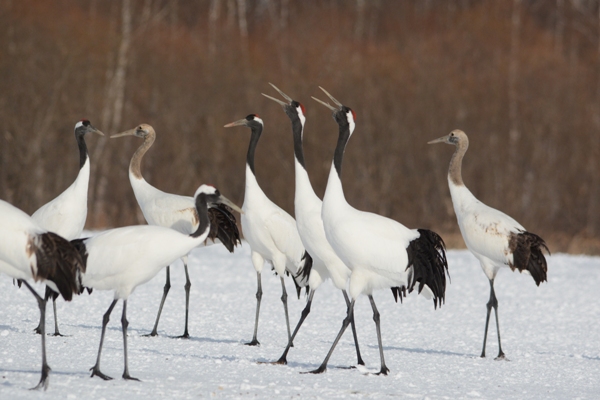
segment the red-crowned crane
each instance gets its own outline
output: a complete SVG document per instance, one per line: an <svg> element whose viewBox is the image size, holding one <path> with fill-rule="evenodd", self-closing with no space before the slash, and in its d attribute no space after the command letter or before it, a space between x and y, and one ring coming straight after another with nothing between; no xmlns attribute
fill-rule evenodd
<svg viewBox="0 0 600 400"><path fill-rule="evenodd" d="M90 172L90 161L84 135L95 133L104 136L102 132L92 126L89 120L84 119L76 123L74 130L79 152L79 172L75 180L69 187L53 200L45 204L32 214L32 219L45 230L53 232L70 241L79 238L84 228L87 216L87 201ZM44 300L53 299L53 307L55 331L54 336L62 336L59 331L57 320L56 303L57 293L47 286ZM41 322L35 330L40 334Z"/></svg>
<svg viewBox="0 0 600 400"><path fill-rule="evenodd" d="M42 348L42 365L40 381L34 389L47 389L49 382L49 376L50 368L47 362L45 340L45 317L46 301L29 285L28 280L41 281L46 283L54 291L60 294L65 300L70 301L74 294L79 294L81 286L81 274L84 268L83 260L76 249L70 242L56 234L43 229L26 213L4 201L0 199L0 273L4 273L13 278L22 281L35 297L37 301L40 313L40 328Z"/></svg>
<svg viewBox="0 0 600 400"><path fill-rule="evenodd" d="M149 184L143 177L141 173L141 162L143 157L155 141L156 133L152 126L144 123L135 128L111 136L111 138L130 136L140 137L144 140L132 157L129 168L129 179L137 201L148 224L171 228L185 234L193 233L197 229L199 221L194 202L194 198L164 192ZM234 247L240 243L240 237L235 217L225 205L216 204L210 206L208 211L211 224L211 230L205 242L201 246L211 245L218 239L230 252L234 252ZM181 256L183 263L186 277L185 292L186 297L184 333L178 338L189 338L188 324L189 314L189 300L191 284L188 271L188 254ZM166 298L170 288L170 266L166 266L166 281L154 326L149 336L156 336L158 325Z"/></svg>
<svg viewBox="0 0 600 400"><path fill-rule="evenodd" d="M241 216L241 220L244 237L251 247L251 259L257 274L257 290L256 295L257 303L253 339L247 345L259 345L257 334L260 306L262 295L261 274L265 261L270 262L281 280L282 292L281 300L284 307L288 336L288 343L292 342L287 304L287 293L283 276L287 273L292 275L299 296L300 288L307 285L306 278L312 265L312 258L305 250L299 235L294 218L270 200L263 191L257 182L254 163L255 150L263 130L263 121L257 114L250 114L245 118L225 125L224 127L245 126L251 129L251 135L246 160L246 173L244 203L241 209L245 212Z"/></svg>
<svg viewBox="0 0 600 400"><path fill-rule="evenodd" d="M195 206L199 219L197 229L188 235L166 227L150 225L130 226L107 230L89 238L72 241L79 250L86 264L86 270L81 281L84 287L100 290L114 290L114 299L103 317L100 342L96 364L91 368L92 376L98 376L105 380L112 379L100 371L101 353L106 330L110 315L118 300L123 300L123 309L121 318L124 348L124 371L122 377L129 380L138 380L129 375L127 349L127 329L128 323L126 315L127 299L136 287L147 282L155 276L161 269L187 254L206 240L210 230L210 220L207 210L208 206L214 204L224 204L236 210L241 211L237 206L220 194L218 190L212 186L202 184L195 193Z"/></svg>
<svg viewBox="0 0 600 400"><path fill-rule="evenodd" d="M351 206L345 199L341 178L343 156L348 141L354 130L356 116L353 110L343 105L321 88L338 107L314 98L334 112L333 116L339 127L339 135L323 201L322 216L326 238L336 253L352 271L349 286L351 302L341 328L328 354L319 368L310 372L320 373L325 371L329 358L352 318L355 302L359 295L366 294L370 301L376 326L381 363L379 374L386 374L390 371L385 364L380 327L380 315L376 307L372 294L375 289L391 288L393 295L401 298L416 287L418 292L429 298L433 298L434 307L441 306L445 297L447 265L444 242L440 236L434 232L426 229L409 229L394 220L373 213L360 211Z"/></svg>
<svg viewBox="0 0 600 400"><path fill-rule="evenodd" d="M460 231L468 248L478 260L490 283L490 297L488 303L482 353L480 357L485 357L486 343L490 314L493 307L495 315L499 350L497 359L504 359L506 354L502 351L498 319L498 303L494 288L494 280L499 270L504 267L531 274L537 286L547 280L547 263L543 253L544 248L549 254L548 247L543 239L537 235L527 231L522 225L509 216L484 204L475 197L464 184L461 171L463 157L468 149L469 141L467 136L462 130L454 130L448 135L428 142L429 144L444 143L455 145L456 149L451 159L448 175L448 182L451 196Z"/></svg>
<svg viewBox="0 0 600 400"><path fill-rule="evenodd" d="M294 147L295 165L295 196L294 200L296 223L302 242L308 253L312 255L313 263L308 280L310 291L306 306L294 331L291 340L276 364L287 364L287 355L294 339L302 324L310 312L312 302L315 291L326 279L331 278L335 287L342 291L347 306L351 304L346 291L346 287L351 271L336 254L326 238L321 215L322 209L322 201L315 193L309 178L304 158L303 145L304 126L306 119L304 106L284 93L274 85L269 84L279 92L286 102L274 98L263 93L264 96L280 104L291 121ZM364 365L360 352L354 321L352 318L351 323L357 356L357 365Z"/></svg>

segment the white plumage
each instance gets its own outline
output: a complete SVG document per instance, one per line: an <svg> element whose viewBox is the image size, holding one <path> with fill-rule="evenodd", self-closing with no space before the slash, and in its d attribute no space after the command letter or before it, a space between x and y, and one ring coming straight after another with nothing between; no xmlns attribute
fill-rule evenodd
<svg viewBox="0 0 600 400"><path fill-rule="evenodd" d="M136 136L144 139L143 143L134 154L131 160L129 170L129 179L137 201L148 224L170 228L184 234L190 234L198 228L198 217L195 206L194 198L164 192L149 184L143 177L141 173L141 161L144 155L155 141L156 133L152 126L146 124L142 124L137 127L118 134L112 135L111 138L127 136ZM226 207L216 205L209 210L212 228L206 240L199 246L206 246L214 243L218 239L231 253L240 240L235 218ZM187 262L189 256L185 254L181 258L183 262L186 278L186 283L184 287L186 292L186 301L184 333L179 337L188 339L189 300L191 283L189 277ZM166 280L161 301L153 329L149 336L156 336L159 321L166 298L170 288L170 266L166 267Z"/></svg>
<svg viewBox="0 0 600 400"><path fill-rule="evenodd" d="M376 324L381 363L380 375L390 371L385 364L380 330L379 315L372 294L375 289L391 288L395 296L400 295L401 299L418 284L418 292L429 298L433 298L434 306L441 305L445 295L447 264L443 241L435 232L422 229L417 230L409 229L395 221L376 214L357 210L348 204L344 195L341 179L341 170L344 151L347 143L355 127L355 115L353 111L340 103L323 90L338 107L334 107L322 101L315 99L332 110L334 118L339 126L339 137L323 201L322 216L326 238L336 253L351 270L349 290L352 300L348 309L348 314L337 337L324 361L319 368L310 372L317 373L323 372L336 345L351 320L355 301L360 294L368 295L373 311L373 318Z"/></svg>
<svg viewBox="0 0 600 400"><path fill-rule="evenodd" d="M245 126L250 128L252 132L246 160L246 177L244 201L242 208L244 212L241 217L242 228L246 241L250 244L252 262L257 274L257 305L253 340L247 345L258 345L257 334L258 323L262 293L261 274L265 261L270 262L276 272L280 276L282 288L282 300L284 308L288 333L288 343L291 339L287 303L287 294L283 277L287 273L292 275L299 294L300 286L306 286L306 282L296 275L303 268L308 268L312 260L304 248L298 233L294 218L270 200L261 189L256 179L254 165L254 155L257 144L263 129L263 121L255 114L250 114L245 118L226 125L224 127Z"/></svg>
<svg viewBox="0 0 600 400"><path fill-rule="evenodd" d="M83 261L73 246L65 239L40 227L30 216L5 201L0 200L0 272L8 275L13 278L21 280L36 298L40 312L40 326L42 345L42 363L41 378L35 389L42 388L46 389L48 385L50 368L47 363L45 345L45 300L39 296L26 280L43 281L55 291L60 293L67 301L71 300L74 293L79 293L80 285L80 274L83 267Z"/></svg>
<svg viewBox="0 0 600 400"><path fill-rule="evenodd" d="M347 284L351 271L337 255L327 240L325 234L322 217L322 201L315 193L309 178L304 160L303 143L304 124L306 120L304 106L281 91L275 85L271 84L288 102L284 102L263 93L263 95L281 105L292 122L292 126L295 160L295 196L294 200L296 223L302 243L313 260L312 268L308 271L301 271L305 277L309 273L308 282L310 292L306 307L302 312L300 319L284 352L276 363L281 364L287 364L287 354L300 327L310 312L313 296L318 287L330 277L335 287L343 292L347 307L350 303L346 290ZM357 355L357 361L358 365L364 365L360 352L353 318L351 322Z"/></svg>
<svg viewBox="0 0 600 400"><path fill-rule="evenodd" d="M40 227L57 234L68 240L79 239L84 228L87 217L87 201L90 172L90 162L87 147L85 141L85 134L94 133L104 136L102 132L91 125L90 121L84 119L76 123L74 130L79 150L79 172L73 183L57 197L44 205L32 214L32 218ZM55 336L61 336L58 327L55 302L57 295L56 291L51 291L47 287L45 297L45 301L52 295L55 326ZM40 326L35 330L40 334Z"/></svg>
<svg viewBox="0 0 600 400"><path fill-rule="evenodd" d="M223 196L213 186L203 185L196 191L195 204L199 218L198 228L194 233L187 235L165 227L149 225L123 227L105 231L90 238L75 241L86 261L86 271L83 277L83 286L100 290L113 290L115 297L104 317L100 344L96 363L92 369L92 376L99 376L104 379L112 379L100 372L100 357L105 333L110 314L118 300L123 299L122 323L124 346L124 379L135 379L129 375L127 357L127 328L126 311L127 299L136 287L149 281L163 268L186 254L206 240L210 229L210 223L207 211L208 204L225 204L235 209L240 209Z"/></svg>
<svg viewBox="0 0 600 400"><path fill-rule="evenodd" d="M487 312L483 346L481 357L485 357L486 341L491 309L494 308L497 328L499 351L497 359L505 359L501 346L497 308L498 304L493 284L498 271L502 268L507 267L528 273L533 277L537 285L546 280L547 266L542 249L548 250L544 240L535 234L526 231L524 227L511 217L499 211L484 204L475 197L463 183L461 171L462 167L462 160L468 148L469 141L467 135L462 130L454 130L449 135L430 141L429 144L438 143L445 143L455 145L456 149L449 166L448 180L451 196L459 227L467 247L479 261L482 268L490 283L490 298L487 304Z"/></svg>

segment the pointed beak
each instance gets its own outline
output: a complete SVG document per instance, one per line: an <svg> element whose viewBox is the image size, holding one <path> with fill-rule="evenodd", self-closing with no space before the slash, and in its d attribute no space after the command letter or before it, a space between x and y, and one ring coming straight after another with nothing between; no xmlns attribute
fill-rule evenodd
<svg viewBox="0 0 600 400"><path fill-rule="evenodd" d="M101 131L94 127L90 124L90 132L95 133L96 133L101 136L105 136L105 134Z"/></svg>
<svg viewBox="0 0 600 400"><path fill-rule="evenodd" d="M131 129L117 134L111 135L110 138L114 138L126 136L135 136L136 132L136 129Z"/></svg>
<svg viewBox="0 0 600 400"><path fill-rule="evenodd" d="M340 109L343 106L341 102L340 102L336 99L328 92L323 88L319 86L319 88L335 103Z"/></svg>
<svg viewBox="0 0 600 400"><path fill-rule="evenodd" d="M441 137L437 139L429 141L428 144L443 143L448 143L448 135Z"/></svg>
<svg viewBox="0 0 600 400"><path fill-rule="evenodd" d="M247 126L247 122L248 122L245 118L237 121L232 122L225 125L223 126L227 128L237 126Z"/></svg>
<svg viewBox="0 0 600 400"><path fill-rule="evenodd" d="M270 84L275 90L279 92L280 95L290 103L294 100L289 96L287 95L278 88L273 84L269 82L269 86Z"/></svg>
<svg viewBox="0 0 600 400"><path fill-rule="evenodd" d="M314 97L315 96L311 96L314 100L325 106L331 110L335 112L336 110L337 112L337 108L330 105L330 104L319 99Z"/></svg>
<svg viewBox="0 0 600 400"><path fill-rule="evenodd" d="M218 201L218 203L223 204L228 206L234 210L240 213L240 214L244 214L243 210L234 203L222 195L220 195Z"/></svg>
<svg viewBox="0 0 600 400"><path fill-rule="evenodd" d="M260 93L267 98L272 100L276 102L284 107L288 106L289 104L284 102L280 100L263 93Z"/></svg>

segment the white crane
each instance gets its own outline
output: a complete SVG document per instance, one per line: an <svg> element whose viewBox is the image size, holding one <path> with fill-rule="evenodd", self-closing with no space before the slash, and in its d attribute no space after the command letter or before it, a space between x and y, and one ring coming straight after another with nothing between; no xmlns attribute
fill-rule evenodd
<svg viewBox="0 0 600 400"><path fill-rule="evenodd" d="M261 274L265 261L270 262L281 280L282 292L281 300L284 306L288 335L288 343L292 342L291 337L287 304L287 293L283 277L285 273L292 274L299 296L300 288L307 285L306 278L311 268L312 258L305 250L300 239L294 218L270 200L262 190L256 179L254 162L255 150L263 129L263 122L257 114L250 114L245 118L225 125L225 127L244 126L251 128L251 136L246 161L246 177L244 201L242 208L244 212L241 216L241 220L244 237L251 247L251 259L257 274L257 289L256 296L257 302L254 333L252 341L247 345L259 345L257 334L260 306L262 295Z"/></svg>
<svg viewBox="0 0 600 400"><path fill-rule="evenodd" d="M499 351L497 359L504 359L506 355L502 352L498 319L498 303L494 288L494 280L499 270L504 267L531 274L537 286L547 280L547 264L542 249L549 251L545 241L539 236L528 231L514 219L500 211L486 205L477 199L464 184L461 171L463 158L468 148L469 141L467 136L462 130L454 130L448 135L428 142L429 144L444 143L455 145L456 149L449 164L448 181L451 196L460 231L468 248L478 260L490 283L490 297L488 302L483 346L481 357L485 357L486 343L489 320L492 307L495 313Z"/></svg>
<svg viewBox="0 0 600 400"><path fill-rule="evenodd" d="M81 285L81 273L84 267L83 261L75 248L66 240L55 233L49 232L41 227L26 213L4 201L0 199L0 272L5 274L24 283L37 300L40 313L40 328L42 347L42 365L40 381L34 389L47 389L49 382L49 376L50 368L47 362L45 340L45 316L46 302L30 285L27 281L31 279L44 282L56 292L60 293L66 301L70 301L74 293L79 294Z"/></svg>
<svg viewBox="0 0 600 400"><path fill-rule="evenodd" d="M194 198L164 192L149 184L143 177L141 173L141 162L144 155L154 143L156 136L155 130L149 124L141 124L135 128L110 136L113 138L127 136L136 136L144 140L131 159L129 170L129 179L137 201L148 224L171 228L185 234L193 233L198 228L198 217L195 206ZM231 253L240 241L240 237L235 217L224 204L215 204L210 207L208 212L211 222L211 230L203 246L212 244L218 239ZM188 254L181 256L184 266L186 279L185 290L186 296L184 333L178 338L189 338L188 326L189 312L189 300L191 284L188 271ZM166 266L166 280L161 301L153 329L149 336L156 336L158 325L166 298L170 288L170 266Z"/></svg>
<svg viewBox="0 0 600 400"><path fill-rule="evenodd" d="M275 363L280 364L287 364L287 355L294 339L302 324L310 312L313 296L318 287L330 277L335 287L342 291L347 307L351 304L346 291L346 287L351 271L336 254L326 238L321 215L322 209L322 201L315 193L309 178L304 158L303 145L303 139L304 127L306 119L304 106L284 93L274 85L270 83L273 88L279 92L286 102L264 94L263 95L281 105L292 123L295 163L295 196L294 201L296 222L299 234L304 246L313 259L313 263L308 280L310 292L305 309L301 312L301 317L283 354ZM353 317L351 323L357 356L357 365L364 365L360 351Z"/></svg>
<svg viewBox="0 0 600 400"><path fill-rule="evenodd" d="M195 193L195 206L200 220L196 231L188 235L166 227L149 225L131 226L112 229L100 233L90 238L73 241L80 251L86 263L86 269L82 282L83 286L99 290L114 290L114 299L103 317L101 337L96 364L91 368L92 376L98 376L105 380L112 379L100 371L100 360L106 328L110 315L118 300L123 300L122 324L124 351L124 367L123 378L137 380L129 375L127 352L127 330L128 322L126 317L127 299L136 287L152 279L161 269L187 254L206 240L210 229L210 221L206 207L212 204L225 204L241 212L237 206L220 194L213 186L201 185Z"/></svg>
<svg viewBox="0 0 600 400"><path fill-rule="evenodd" d="M336 253L352 271L349 286L351 302L341 328L328 354L319 368L310 372L320 373L325 371L329 358L352 318L355 301L360 294L366 294L370 301L376 326L381 363L380 374L387 374L389 370L385 364L380 329L380 315L376 307L372 294L375 289L391 288L396 300L399 294L400 299L417 286L419 292L429 298L433 298L434 307L441 306L445 297L447 263L444 244L442 238L434 232L424 229L409 229L394 220L373 213L360 211L349 205L345 198L341 178L343 156L348 141L355 128L355 112L343 105L321 88L338 107L332 106L328 103L315 99L333 111L333 116L339 126L339 136L323 201L322 216L326 238Z"/></svg>
<svg viewBox="0 0 600 400"><path fill-rule="evenodd" d="M104 136L102 132L92 126L89 120L84 119L76 123L74 130L76 140L79 150L79 172L75 180L69 187L53 200L45 204L32 214L32 218L41 228L55 233L68 240L73 240L79 238L84 228L87 216L87 201L90 172L90 163L85 138L86 134L95 133ZM45 296L46 301L52 296L55 328L54 336L62 336L59 331L57 320L56 301L58 294L47 286ZM35 330L40 334L41 322Z"/></svg>

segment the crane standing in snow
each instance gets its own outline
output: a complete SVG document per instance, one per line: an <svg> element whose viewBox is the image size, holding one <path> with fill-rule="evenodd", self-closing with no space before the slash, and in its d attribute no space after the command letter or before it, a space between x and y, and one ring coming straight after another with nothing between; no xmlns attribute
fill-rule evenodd
<svg viewBox="0 0 600 400"><path fill-rule="evenodd" d="M257 291L256 296L257 302L254 333L252 341L247 345L259 345L257 334L260 306L262 295L261 274L265 261L271 262L276 272L280 277L282 289L281 299L284 309L288 334L288 343L292 342L287 304L287 293L283 276L287 273L292 275L299 296L301 288L307 285L306 279L312 266L312 258L304 248L298 232L294 218L270 200L263 191L257 182L254 163L255 150L263 129L263 122L257 114L250 114L245 118L225 125L225 127L244 126L251 128L251 136L246 161L246 176L244 202L242 208L244 212L241 217L242 228L246 241L250 244L252 262L257 274Z"/></svg>
<svg viewBox="0 0 600 400"><path fill-rule="evenodd" d="M295 214L298 231L303 244L314 260L308 281L310 292L306 307L302 312L300 319L284 352L276 363L281 364L287 364L287 355L294 339L302 324L310 312L313 296L318 287L330 277L335 287L342 291L347 307L351 304L346 291L346 287L351 271L336 254L326 238L321 215L322 207L322 202L314 191L308 175L304 159L303 144L304 125L306 120L304 106L285 94L274 85L269 84L285 98L287 103L267 95L263 95L281 105L292 122L292 127L295 161ZM351 324L357 355L357 365L364 365L359 348L354 319L352 317Z"/></svg>
<svg viewBox="0 0 600 400"><path fill-rule="evenodd" d="M339 134L323 201L322 216L326 238L336 253L351 270L349 289L352 300L341 328L329 352L320 367L310 372L315 373L324 373L330 357L353 316L354 304L359 295L367 294L373 310L373 318L376 325L381 364L379 374L386 374L390 371L385 364L380 327L380 316L372 294L375 289L390 288L395 298L406 296L406 291L411 292L416 286L419 293L433 300L434 307L441 306L445 297L447 265L444 242L440 236L434 232L426 229L409 229L394 220L373 213L357 210L346 201L341 180L342 164L345 148L354 130L356 117L353 110L339 102L325 90L320 88L338 107L332 106L326 102L313 98L333 111L333 117L339 127Z"/></svg>
<svg viewBox="0 0 600 400"><path fill-rule="evenodd" d="M486 343L489 321L492 307L495 314L499 351L497 359L504 359L506 354L502 351L498 318L498 303L494 288L494 280L500 268L509 267L513 270L517 269L521 272L525 271L531 275L538 286L547 279L547 264L542 249L549 251L544 240L537 235L529 232L521 225L511 217L499 211L484 204L475 197L464 184L461 171L463 157L468 149L469 141L467 136L462 130L454 130L448 135L428 142L429 144L440 143L446 143L456 146L449 168L448 180L452 201L461 233L468 248L480 262L482 268L490 283L490 297L488 302L483 346L481 357L485 357Z"/></svg>

